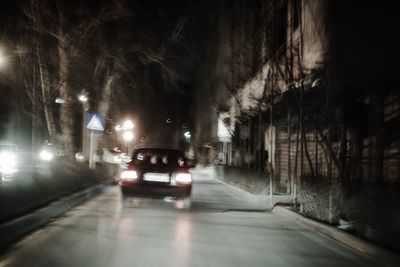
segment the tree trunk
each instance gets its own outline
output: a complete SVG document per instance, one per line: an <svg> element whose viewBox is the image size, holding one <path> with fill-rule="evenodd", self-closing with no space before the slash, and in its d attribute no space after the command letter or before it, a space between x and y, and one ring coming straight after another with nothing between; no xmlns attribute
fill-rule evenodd
<svg viewBox="0 0 400 267"><path fill-rule="evenodd" d="M112 84L115 78L115 74L111 74L113 75L108 75L105 80L104 85L102 89L102 94L101 101L99 104L99 112L106 117L107 117L109 112L110 106L110 99L112 91Z"/></svg>
<svg viewBox="0 0 400 267"><path fill-rule="evenodd" d="M60 87L60 97L66 101L62 104L60 110L60 124L62 132L61 137L65 150L66 155L72 156L74 151L73 132L73 116L71 116L72 112L72 107L68 90L68 84L67 80L68 72L68 67L69 59L64 47L59 46L59 72L60 80L64 80L64 83Z"/></svg>
<svg viewBox="0 0 400 267"><path fill-rule="evenodd" d="M55 124L53 115L51 107L49 101L48 96L49 98L49 90L50 84L49 82L48 71L43 68L40 55L39 47L38 45L36 50L37 54L39 69L41 87L42 93L43 109L45 117L48 134L50 140L54 140L54 135L56 131L55 128Z"/></svg>
<svg viewBox="0 0 400 267"><path fill-rule="evenodd" d="M59 38L60 38L58 46L59 62L59 80L63 82L59 88L60 92L60 96L65 102L61 105L60 110L60 119L61 137L61 141L64 147L64 151L66 155L72 157L75 151L75 147L73 139L73 122L71 97L70 94L68 85L69 65L70 63L68 49L69 46L65 37L65 34L63 29L64 25L62 14L59 14L60 23L59 28Z"/></svg>

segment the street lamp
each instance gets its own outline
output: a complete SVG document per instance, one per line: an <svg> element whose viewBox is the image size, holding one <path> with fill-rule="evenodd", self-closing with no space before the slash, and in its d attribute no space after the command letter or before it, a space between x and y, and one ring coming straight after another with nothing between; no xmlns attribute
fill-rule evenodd
<svg viewBox="0 0 400 267"><path fill-rule="evenodd" d="M87 150L88 137L87 133L86 128L86 123L85 119L86 115L86 111L88 110L88 102L89 98L88 97L88 91L87 93L86 89L83 89L79 95L77 97L78 99L82 104L82 145L81 143L82 148L81 148L83 155L86 155L90 153L91 152L87 153L86 154Z"/></svg>
<svg viewBox="0 0 400 267"><path fill-rule="evenodd" d="M127 154L130 155L131 151L131 143L134 138L134 133L132 131L128 130L129 131L124 131L122 134L122 138L123 138Z"/></svg>
<svg viewBox="0 0 400 267"><path fill-rule="evenodd" d="M78 100L83 104L84 110L85 112L88 108L87 103L89 99L88 97L88 93L86 89L82 89L81 93L77 96Z"/></svg>
<svg viewBox="0 0 400 267"><path fill-rule="evenodd" d="M7 57L4 55L2 50L0 50L0 68L6 65L7 61Z"/></svg>
<svg viewBox="0 0 400 267"><path fill-rule="evenodd" d="M123 142L124 149L129 155L130 153L131 147L131 143L134 138L134 134L133 129L135 126L133 122L128 119L122 122L122 124L118 124L115 126L115 130L117 135L118 141L118 143Z"/></svg>
<svg viewBox="0 0 400 267"><path fill-rule="evenodd" d="M122 126L122 130L132 130L134 127L134 125L132 121L131 120L128 120L124 121L124 122Z"/></svg>
<svg viewBox="0 0 400 267"><path fill-rule="evenodd" d="M134 137L134 133L130 131L126 131L128 132L124 132L122 136L125 142L130 142L132 141Z"/></svg>
<svg viewBox="0 0 400 267"><path fill-rule="evenodd" d="M184 136L186 139L190 139L191 137L191 133L188 131L187 130L184 134Z"/></svg>
<svg viewBox="0 0 400 267"><path fill-rule="evenodd" d="M64 104L65 102L66 101L62 98L58 97L55 99L55 103L60 104Z"/></svg>
<svg viewBox="0 0 400 267"><path fill-rule="evenodd" d="M83 94L81 94L78 96L78 100L83 103L86 103L88 100L88 96Z"/></svg>
<svg viewBox="0 0 400 267"><path fill-rule="evenodd" d="M20 55L28 53L28 50L25 49L17 46L16 48L10 49L7 46L7 45L0 44L0 69L5 68L6 68L9 62L9 58L12 57L14 57L16 55Z"/></svg>

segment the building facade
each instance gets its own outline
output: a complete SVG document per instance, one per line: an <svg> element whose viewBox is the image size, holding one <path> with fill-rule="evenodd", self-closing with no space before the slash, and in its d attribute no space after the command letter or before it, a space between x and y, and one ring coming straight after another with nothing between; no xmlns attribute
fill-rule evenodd
<svg viewBox="0 0 400 267"><path fill-rule="evenodd" d="M261 0L257 1L221 1L216 23L215 39L210 42L210 52L206 57L208 64L200 74L196 118L197 122L195 144L203 160L251 170L272 178L272 189L275 194L291 194L300 212L312 217L335 224L344 221L352 221L360 235L373 239L388 237L394 233L400 235L400 227L391 228L381 221L372 219L377 213L368 213L368 204L377 205L382 201L393 203L399 200L400 168L400 97L395 72L399 57L393 35L395 14L391 10L390 5L379 5L355 3L339 3L334 1L288 0ZM232 136L227 140L218 139L218 122L221 114L230 118L225 120L225 127ZM400 217L388 211L388 216L393 219ZM394 243L387 241L387 245L398 249Z"/></svg>

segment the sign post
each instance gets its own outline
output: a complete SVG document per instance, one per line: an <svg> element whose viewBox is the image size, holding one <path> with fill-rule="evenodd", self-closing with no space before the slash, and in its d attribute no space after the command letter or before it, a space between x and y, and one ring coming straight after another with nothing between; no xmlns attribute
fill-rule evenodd
<svg viewBox="0 0 400 267"><path fill-rule="evenodd" d="M90 138L89 159L89 168L91 169L95 169L96 165L97 147L95 132L103 132L104 130L105 119L104 116L99 113L88 113L86 118L87 124L86 123L86 128L90 130Z"/></svg>
<svg viewBox="0 0 400 267"><path fill-rule="evenodd" d="M96 165L96 161L95 152L96 154L95 147L95 137L94 132L92 129L90 132L90 138L89 155L89 168L91 169L95 169Z"/></svg>

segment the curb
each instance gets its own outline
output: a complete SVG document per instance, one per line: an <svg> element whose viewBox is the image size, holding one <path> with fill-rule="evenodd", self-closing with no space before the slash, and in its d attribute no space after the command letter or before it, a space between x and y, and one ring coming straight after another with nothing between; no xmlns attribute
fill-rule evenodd
<svg viewBox="0 0 400 267"><path fill-rule="evenodd" d="M245 189L230 181L224 179L220 176L216 175L212 167L205 167L203 168L198 168L193 171L200 173L209 177L219 182L228 186L235 191L239 193L244 194L253 201L266 203L268 209L272 209L275 205L280 204L286 204L290 205L294 202L291 195L282 195L276 194L272 195L272 200L270 194L260 194L254 193Z"/></svg>
<svg viewBox="0 0 400 267"><path fill-rule="evenodd" d="M210 174L208 173L210 169L210 167L208 167L209 169L205 171L201 169L199 170L193 170L196 172L206 175L212 179L213 179L221 183L222 184L224 184L231 188L233 190L241 194L243 194L247 196L248 198L253 200L254 201L261 200L259 199L264 200L270 201L269 195L265 195L257 194L252 193L232 183L221 178L220 176L214 175L214 177L210 176ZM270 207L272 208L273 205L271 203Z"/></svg>
<svg viewBox="0 0 400 267"><path fill-rule="evenodd" d="M272 195L272 200L270 195L256 194L255 194L235 185L234 183L230 183L230 182L219 177L215 177L215 179L219 182L228 186L235 191L240 192L238 193L244 194L250 199L253 201L259 202L266 203L267 207L268 210L272 210L275 205L276 207L277 203L283 204L287 204L288 205L292 203L292 199L291 196L289 201L285 200L279 200L280 195Z"/></svg>
<svg viewBox="0 0 400 267"><path fill-rule="evenodd" d="M222 179L219 177L215 177L217 181L228 186L233 190L238 192L239 193L244 194L249 198L250 198L255 201L258 200L263 199L261 200L266 200L270 201L270 199L269 195L262 195L254 194L239 187L234 184ZM272 205L271 206L272 208Z"/></svg>
<svg viewBox="0 0 400 267"><path fill-rule="evenodd" d="M276 214L289 218L295 221L305 227L313 231L315 231L325 235L348 246L357 251L372 258L376 261L386 266L400 266L400 255L390 251L368 242L348 233L342 231L332 226L321 223L305 217L293 211L288 208L280 206L275 206L272 211Z"/></svg>
<svg viewBox="0 0 400 267"><path fill-rule="evenodd" d="M56 218L61 216L72 208L91 198L102 191L104 185L112 183L114 178L112 177L100 183L93 185L90 187L55 201L51 203L47 206L36 210L30 213L28 213L10 221L4 223L0 225L0 250L4 250L12 244L35 230L47 224Z"/></svg>

